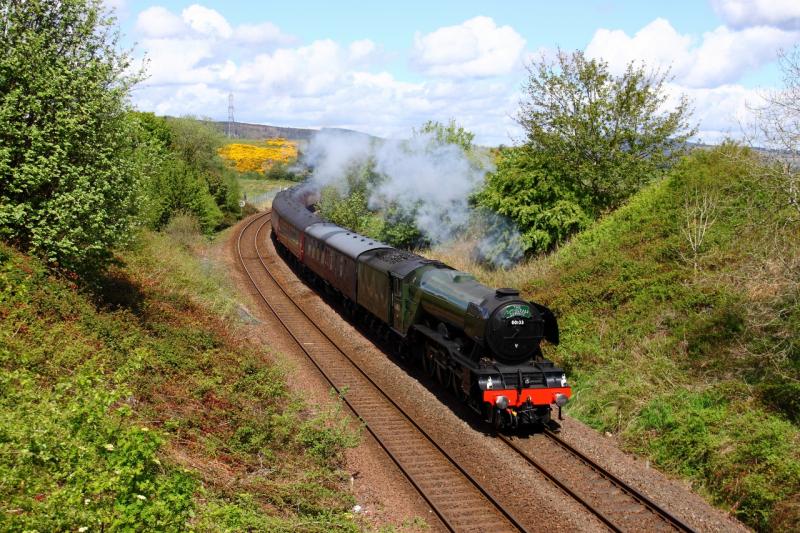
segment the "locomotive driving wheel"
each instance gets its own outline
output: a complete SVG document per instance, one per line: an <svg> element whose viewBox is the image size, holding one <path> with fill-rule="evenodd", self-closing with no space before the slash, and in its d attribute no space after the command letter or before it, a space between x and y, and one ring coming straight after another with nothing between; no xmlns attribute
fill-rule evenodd
<svg viewBox="0 0 800 533"><path fill-rule="evenodd" d="M464 391L462 387L462 379L456 371L451 371L450 374L449 386L451 390L455 395L459 401L467 401L468 395Z"/></svg>
<svg viewBox="0 0 800 533"><path fill-rule="evenodd" d="M435 364L436 367L435 372L438 383L446 387L447 387L450 381L450 374L451 374L450 370L438 364Z"/></svg>
<svg viewBox="0 0 800 533"><path fill-rule="evenodd" d="M435 360L435 352L430 345L426 344L425 349L422 355L422 366L426 376L433 378L436 376L437 370L438 365Z"/></svg>

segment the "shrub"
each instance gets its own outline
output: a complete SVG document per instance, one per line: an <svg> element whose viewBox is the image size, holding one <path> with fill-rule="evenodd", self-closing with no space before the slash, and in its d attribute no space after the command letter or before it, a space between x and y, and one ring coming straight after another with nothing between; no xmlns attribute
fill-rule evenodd
<svg viewBox="0 0 800 533"><path fill-rule="evenodd" d="M127 114L127 97L136 77L128 75L129 57L118 51L113 19L105 14L101 0L31 1L6 3L0 21L0 134L0 237L45 258L50 264L88 273L103 269L112 258L111 248L129 237L136 210L138 172L132 157L134 130Z"/></svg>
<svg viewBox="0 0 800 533"><path fill-rule="evenodd" d="M564 242L568 237L587 227L591 219L582 206L577 195L564 184L560 170L555 170L536 152L527 147L500 149L497 158L497 169L487 177L485 186L474 197L474 201L480 206L513 221L521 231L524 250L530 253L545 252Z"/></svg>

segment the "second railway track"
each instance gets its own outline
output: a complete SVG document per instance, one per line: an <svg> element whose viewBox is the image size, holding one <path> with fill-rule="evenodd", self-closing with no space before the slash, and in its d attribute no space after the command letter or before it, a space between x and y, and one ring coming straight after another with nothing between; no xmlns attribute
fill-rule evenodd
<svg viewBox="0 0 800 533"><path fill-rule="evenodd" d="M237 242L239 260L258 294L290 335L349 407L434 511L445 527L453 531L525 531L520 521L485 489L358 366L314 321L280 284L267 263L271 259L262 254L259 244L265 242L270 214L253 217L240 232ZM526 442L535 442L535 451L527 450L522 439L500 435L500 440L513 452L594 515L612 531L694 531L690 527L552 433L546 432Z"/></svg>
<svg viewBox="0 0 800 533"><path fill-rule="evenodd" d="M500 434L499 438L531 465L596 516L614 532L637 531L659 532L676 531L693 532L692 528L585 455L551 431L546 430L534 440L536 447L535 455L521 446L520 440Z"/></svg>

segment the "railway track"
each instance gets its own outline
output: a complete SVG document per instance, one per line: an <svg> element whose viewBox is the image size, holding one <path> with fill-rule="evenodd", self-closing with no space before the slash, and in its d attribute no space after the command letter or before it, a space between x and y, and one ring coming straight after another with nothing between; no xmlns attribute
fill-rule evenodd
<svg viewBox="0 0 800 533"><path fill-rule="evenodd" d="M259 247L266 237L264 230L271 216L267 213L250 221L238 236L237 249L242 266L257 292L299 347L317 368L430 506L445 526L452 531L525 531L524 526L422 428L359 367L293 300L274 275ZM551 432L547 432L525 440L500 434L499 438L514 453L588 510L612 531L694 531L690 527ZM535 452L524 449L534 441Z"/></svg>
<svg viewBox="0 0 800 533"><path fill-rule="evenodd" d="M379 444L431 507L443 524L451 531L525 531L524 527L501 503L497 501L443 449L398 405L379 388L314 322L292 299L279 283L264 260L259 248L260 235L271 219L267 214L252 219L238 235L237 250L240 262L257 292L299 347L309 358Z"/></svg>
<svg viewBox="0 0 800 533"><path fill-rule="evenodd" d="M519 444L520 439L503 435L498 437L524 459L529 464L548 478L562 490L582 505L613 531L622 532L632 531L669 532L679 531L692 532L692 528L607 470L549 430L545 430L543 434L532 440L536 443L535 457Z"/></svg>

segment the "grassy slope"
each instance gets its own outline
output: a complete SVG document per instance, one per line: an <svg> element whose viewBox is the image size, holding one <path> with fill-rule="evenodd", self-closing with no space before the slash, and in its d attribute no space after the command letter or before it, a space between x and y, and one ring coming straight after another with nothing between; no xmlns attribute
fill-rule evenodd
<svg viewBox="0 0 800 533"><path fill-rule="evenodd" d="M166 530L184 529L188 524L200 530L327 531L331 529L358 530L349 511L353 498L342 488L343 474L338 468L342 449L357 440L338 412L318 412L286 391L280 371L265 361L265 354L239 345L219 313L232 310L230 301L183 245L170 236L146 234L139 249L125 254L126 267L116 269L107 281L106 293L114 297L99 306L85 297L67 281L51 277L39 263L0 244L0 525L3 531L143 528Z"/></svg>
<svg viewBox="0 0 800 533"><path fill-rule="evenodd" d="M527 296L552 306L562 321L562 344L550 354L568 368L576 394L568 412L600 430L619 433L629 448L649 457L663 469L687 478L708 497L757 529L790 530L800 529L800 386L800 233L782 197L764 183L749 177L740 161L748 155L737 150L725 148L693 155L663 181L641 192L626 206L613 213L554 254L507 272L484 272L475 265L460 264L497 286L522 286ZM684 231L705 196L714 206L711 228L695 256Z"/></svg>

